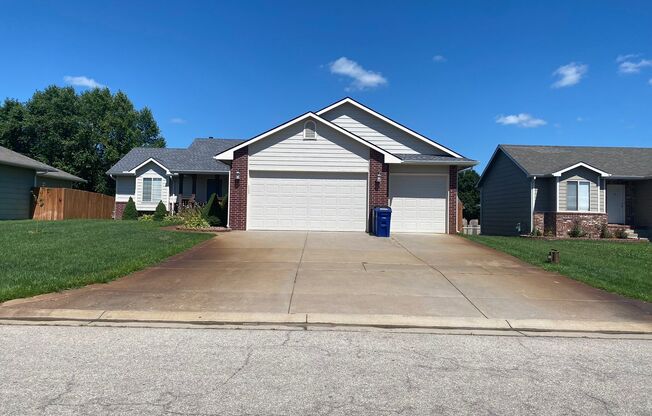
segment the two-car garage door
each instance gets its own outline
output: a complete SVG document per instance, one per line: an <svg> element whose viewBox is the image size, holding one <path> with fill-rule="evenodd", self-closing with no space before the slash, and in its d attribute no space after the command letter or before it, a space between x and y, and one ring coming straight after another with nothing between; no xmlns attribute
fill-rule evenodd
<svg viewBox="0 0 652 416"><path fill-rule="evenodd" d="M367 193L367 173L287 172L250 171L248 203L248 219L247 228L253 230L310 230L333 231L366 231Z"/></svg>

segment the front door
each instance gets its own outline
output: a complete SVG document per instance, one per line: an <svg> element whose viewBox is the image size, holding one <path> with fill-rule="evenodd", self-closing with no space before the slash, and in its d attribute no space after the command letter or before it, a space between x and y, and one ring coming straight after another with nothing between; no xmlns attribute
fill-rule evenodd
<svg viewBox="0 0 652 416"><path fill-rule="evenodd" d="M625 186L621 184L607 184L607 206L608 222L612 224L625 224Z"/></svg>
<svg viewBox="0 0 652 416"><path fill-rule="evenodd" d="M206 199L208 200L213 193L217 194L218 197L221 196L218 184L218 179L207 179L206 183L207 187Z"/></svg>

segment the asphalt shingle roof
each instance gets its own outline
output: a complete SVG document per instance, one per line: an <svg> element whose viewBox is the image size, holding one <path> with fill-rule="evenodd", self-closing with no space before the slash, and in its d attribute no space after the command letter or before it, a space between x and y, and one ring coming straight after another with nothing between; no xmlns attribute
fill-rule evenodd
<svg viewBox="0 0 652 416"><path fill-rule="evenodd" d="M154 159L173 172L191 173L194 172L229 172L229 166L212 158L216 155L242 142L242 140L226 139L201 138L194 140L192 144L186 149L173 148L135 148L130 151L106 173L116 175L129 171L151 158Z"/></svg>
<svg viewBox="0 0 652 416"><path fill-rule="evenodd" d="M40 176L65 180L76 182L85 182L87 181L76 176L28 157L4 147L0 146L0 164L4 164L23 168L32 169L38 172L45 172L38 175Z"/></svg>
<svg viewBox="0 0 652 416"><path fill-rule="evenodd" d="M500 145L499 147L515 160L530 175L548 175L578 163L582 162L608 173L615 177L631 178L644 177L652 177L652 148L608 147L560 146L510 145Z"/></svg>

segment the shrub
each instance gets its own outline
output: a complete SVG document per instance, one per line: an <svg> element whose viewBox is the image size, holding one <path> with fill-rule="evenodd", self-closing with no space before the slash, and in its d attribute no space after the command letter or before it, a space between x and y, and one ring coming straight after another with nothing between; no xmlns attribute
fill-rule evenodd
<svg viewBox="0 0 652 416"><path fill-rule="evenodd" d="M203 216L202 210L199 208L187 208L181 211L179 215L183 220L182 224L186 227L191 228L206 228L211 226Z"/></svg>
<svg viewBox="0 0 652 416"><path fill-rule="evenodd" d="M221 202L220 205L219 214L218 214L222 225L226 226L228 223L228 198L226 195Z"/></svg>
<svg viewBox="0 0 652 416"><path fill-rule="evenodd" d="M150 222L154 221L154 215L149 215L145 214L138 217L138 221L143 222Z"/></svg>
<svg viewBox="0 0 652 416"><path fill-rule="evenodd" d="M627 239L628 237L628 236L624 228L618 228L615 232L614 234L616 238L621 239Z"/></svg>
<svg viewBox="0 0 652 416"><path fill-rule="evenodd" d="M537 228L535 228L531 233L530 235L532 236L541 237L543 235L542 231Z"/></svg>
<svg viewBox="0 0 652 416"><path fill-rule="evenodd" d="M184 220L183 219L180 215L174 215L166 214L161 222L161 225L164 226L179 225L183 224Z"/></svg>
<svg viewBox="0 0 652 416"><path fill-rule="evenodd" d="M582 227L581 224L579 220L575 220L573 223L573 227L571 229L568 233L568 235L572 238L578 238L586 236L586 233Z"/></svg>
<svg viewBox="0 0 652 416"><path fill-rule="evenodd" d="M167 210L165 204L161 201L160 201L157 206L155 212L153 216L153 220L156 221L162 221L166 215L167 214Z"/></svg>
<svg viewBox="0 0 652 416"><path fill-rule="evenodd" d="M135 202L133 201L132 197L130 197L127 203L123 212L122 219L125 220L137 220L138 218L138 212L136 208Z"/></svg>
<svg viewBox="0 0 652 416"><path fill-rule="evenodd" d="M608 224L602 224L601 227L600 234L600 238L607 239L612 238L614 237L612 232L609 229L607 225Z"/></svg>
<svg viewBox="0 0 652 416"><path fill-rule="evenodd" d="M217 196L214 192L210 197L208 201L202 209L202 215L205 220L212 226L218 226L222 224L220 218L220 214L221 208L217 200Z"/></svg>

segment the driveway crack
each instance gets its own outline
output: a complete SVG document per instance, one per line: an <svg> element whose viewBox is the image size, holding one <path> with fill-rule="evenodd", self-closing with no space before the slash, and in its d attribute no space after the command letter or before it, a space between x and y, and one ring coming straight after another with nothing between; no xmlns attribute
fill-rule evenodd
<svg viewBox="0 0 652 416"><path fill-rule="evenodd" d="M291 310L292 303L295 289L299 271L301 266L307 243L309 232L306 232L306 236L305 237L299 262L297 265L297 270L296 268L293 284L292 290L289 302L288 307L287 313L289 314Z"/></svg>

